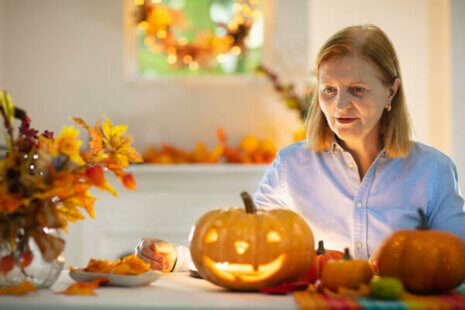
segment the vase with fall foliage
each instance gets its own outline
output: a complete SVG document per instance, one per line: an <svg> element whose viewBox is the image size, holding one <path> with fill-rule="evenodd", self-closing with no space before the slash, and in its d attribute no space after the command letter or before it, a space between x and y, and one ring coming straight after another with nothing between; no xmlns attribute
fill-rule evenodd
<svg viewBox="0 0 465 310"><path fill-rule="evenodd" d="M53 284L60 273L64 263L63 252L65 245L63 234L67 229L69 223L84 219L83 210L92 218L94 217L94 203L96 199L89 192L90 188L95 187L115 195L115 191L105 178L105 171L112 171L126 188L134 190L136 185L133 175L124 171L130 163L143 161L141 157L131 145L133 138L129 135L123 136L126 130L124 125L114 126L108 118L101 125L99 120L95 127L88 126L81 118L70 118L76 123L86 129L90 135L89 148L83 152L80 148L83 141L78 139L79 131L72 126L63 127L61 134L55 137L52 132L46 131L41 134L30 126L30 120L25 111L15 108L8 93L0 89L0 109L3 119L7 152L5 157L0 160L0 287L14 286L26 280L31 282L35 287L48 287ZM19 130L15 136L13 124L15 119L20 123Z"/></svg>

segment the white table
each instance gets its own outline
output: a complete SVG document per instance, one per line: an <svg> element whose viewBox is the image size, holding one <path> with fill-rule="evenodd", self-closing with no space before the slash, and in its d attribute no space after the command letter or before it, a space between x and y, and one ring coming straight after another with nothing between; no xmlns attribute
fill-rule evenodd
<svg viewBox="0 0 465 310"><path fill-rule="evenodd" d="M0 309L42 309L46 310L57 309L162 309L297 309L297 304L293 298L292 294L282 296L256 293L232 292L214 285L204 280L192 278L186 273L176 273L166 274L149 286L131 288L111 287L102 287L95 290L98 296L69 296L53 294L54 292L63 290L74 282L69 276L68 271L63 271L57 282L49 289L43 289L21 297L9 296L0 296Z"/></svg>

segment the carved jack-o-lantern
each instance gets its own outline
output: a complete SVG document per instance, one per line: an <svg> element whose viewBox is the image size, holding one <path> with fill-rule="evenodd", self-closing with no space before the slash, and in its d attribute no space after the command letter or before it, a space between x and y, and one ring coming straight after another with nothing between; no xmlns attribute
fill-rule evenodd
<svg viewBox="0 0 465 310"><path fill-rule="evenodd" d="M218 285L235 290L256 290L260 288L273 286L282 282L296 280L304 274L312 264L314 257L314 241L312 232L303 218L293 211L280 209L275 209L268 211L257 211L248 193L241 193L246 209L240 208L235 208L215 210L206 214L198 220L191 234L191 243L190 248L193 261L201 276L206 279Z"/></svg>

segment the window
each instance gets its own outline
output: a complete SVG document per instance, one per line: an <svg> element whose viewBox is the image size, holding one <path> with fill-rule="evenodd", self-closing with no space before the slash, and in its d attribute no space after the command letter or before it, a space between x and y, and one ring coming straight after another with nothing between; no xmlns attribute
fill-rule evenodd
<svg viewBox="0 0 465 310"><path fill-rule="evenodd" d="M251 74L261 62L262 53L264 21L261 0L135 0L132 13L133 25L132 30L135 39L129 43L135 45L133 54L134 73L137 78L150 79L161 77L196 76L213 76L237 74Z"/></svg>

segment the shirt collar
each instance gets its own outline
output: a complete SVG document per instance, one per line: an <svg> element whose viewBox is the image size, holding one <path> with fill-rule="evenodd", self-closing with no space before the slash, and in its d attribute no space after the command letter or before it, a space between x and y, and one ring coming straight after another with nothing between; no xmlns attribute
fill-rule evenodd
<svg viewBox="0 0 465 310"><path fill-rule="evenodd" d="M340 140L336 137L333 140L331 147L331 148L323 152L326 153L332 153L337 150L344 151L346 150L341 146ZM383 147L378 154L377 158L378 157L384 157L386 156L386 152L385 147Z"/></svg>
<svg viewBox="0 0 465 310"><path fill-rule="evenodd" d="M336 150L344 150L341 145L340 142L340 141L335 135L332 142L331 148L324 151L324 153L331 153L335 151Z"/></svg>

